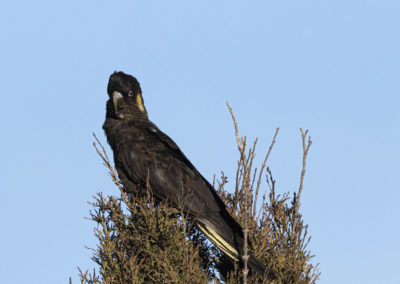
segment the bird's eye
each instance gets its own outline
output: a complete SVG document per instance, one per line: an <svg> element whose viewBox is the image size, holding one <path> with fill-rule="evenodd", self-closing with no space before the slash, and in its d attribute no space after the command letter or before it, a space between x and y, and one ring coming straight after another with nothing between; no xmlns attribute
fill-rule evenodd
<svg viewBox="0 0 400 284"><path fill-rule="evenodd" d="M133 92L134 91L129 91L128 96L130 97L134 95Z"/></svg>

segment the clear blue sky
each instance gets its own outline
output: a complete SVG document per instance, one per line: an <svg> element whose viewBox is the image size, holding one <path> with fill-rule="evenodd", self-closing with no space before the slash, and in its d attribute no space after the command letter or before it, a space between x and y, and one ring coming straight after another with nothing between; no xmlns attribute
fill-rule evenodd
<svg viewBox="0 0 400 284"><path fill-rule="evenodd" d="M259 159L265 153L276 127L282 127L270 161L279 192L294 191L298 188L301 161L300 127L310 129L313 141L304 186L301 212L312 236L310 247L322 273L320 283L400 283L398 270L400 250L399 238L400 108L399 90L400 58L400 2L395 0L273 1L150 1L3 1L0 5L0 80L1 86L0 193L1 199L0 271L2 283L67 283L69 275L78 284L77 267L94 268L90 253L84 246L95 247L94 223L84 219L89 214L91 196L100 191L111 195L117 192L91 145L93 131L105 142L102 126L105 114L106 86L110 73L118 69L134 75L141 81L146 106L151 119L173 138L207 179L223 170L233 180L237 156L232 124L225 103L228 99L237 116L241 133L251 138L260 137Z"/></svg>

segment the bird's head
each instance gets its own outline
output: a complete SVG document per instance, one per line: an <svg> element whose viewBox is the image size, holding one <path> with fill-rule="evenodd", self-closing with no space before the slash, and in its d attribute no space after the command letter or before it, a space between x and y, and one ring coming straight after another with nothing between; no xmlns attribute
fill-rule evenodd
<svg viewBox="0 0 400 284"><path fill-rule="evenodd" d="M139 83L136 78L130 75L126 74L122 72L114 72L110 77L107 89L108 94L110 98L107 103L107 112L106 116L117 119L123 119L130 120L147 118L147 112L144 105L141 88Z"/></svg>

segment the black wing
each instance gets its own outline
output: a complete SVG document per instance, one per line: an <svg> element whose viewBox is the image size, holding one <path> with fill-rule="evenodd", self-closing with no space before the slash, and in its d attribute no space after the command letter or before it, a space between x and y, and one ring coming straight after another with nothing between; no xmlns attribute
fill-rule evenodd
<svg viewBox="0 0 400 284"><path fill-rule="evenodd" d="M157 126L147 120L139 126L137 122L130 125L136 129L132 132L137 133L130 142L126 144L120 155L124 172L134 180L144 184L148 182L153 193L157 198L170 200L175 206L179 206L183 202L187 203L186 207L190 206L191 213L197 217L213 215L219 215L221 210L226 208L212 187L195 168L172 139L162 132Z"/></svg>

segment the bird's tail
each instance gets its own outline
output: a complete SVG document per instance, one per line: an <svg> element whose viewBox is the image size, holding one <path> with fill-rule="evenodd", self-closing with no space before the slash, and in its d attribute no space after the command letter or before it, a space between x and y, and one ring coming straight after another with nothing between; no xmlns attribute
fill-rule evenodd
<svg viewBox="0 0 400 284"><path fill-rule="evenodd" d="M243 262L242 258L243 254L243 247L244 241L242 235L241 237L242 232L240 227L239 235L237 232L232 232L234 237L228 240L229 239L223 236L222 237L222 233L218 233L219 229L214 228L209 222L197 223L198 228L203 232L212 243L216 246L226 255L232 259L238 261L242 266ZM249 252L248 266L252 272L261 275L266 275L270 279L276 279L274 271L270 270L256 258L253 254Z"/></svg>
<svg viewBox="0 0 400 284"><path fill-rule="evenodd" d="M237 249L229 243L225 241L223 237L218 234L211 226L207 225L198 224L199 229L204 233L211 242L215 245L225 254L231 258L235 260L239 261L239 257L240 255Z"/></svg>

